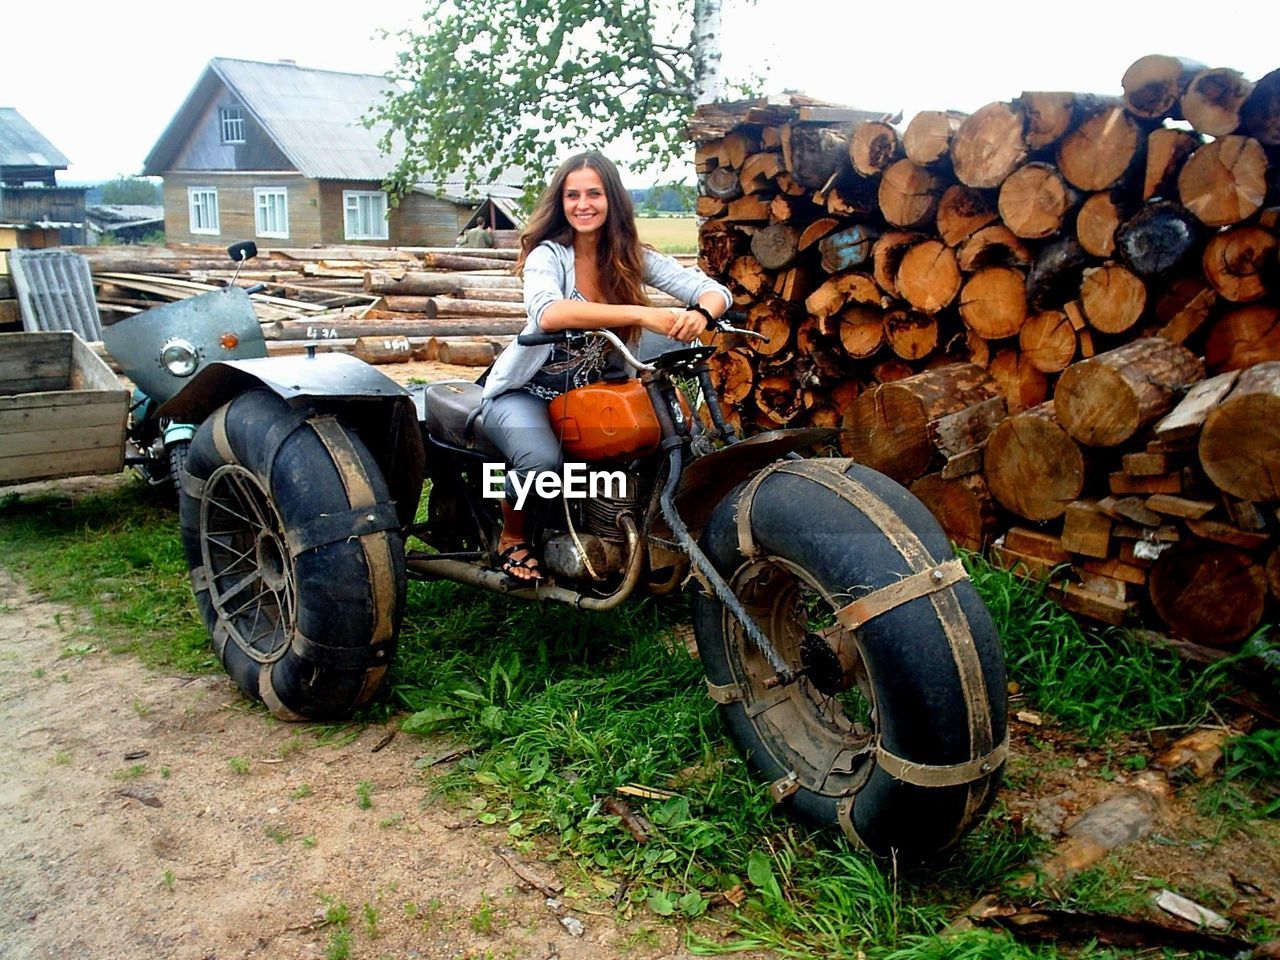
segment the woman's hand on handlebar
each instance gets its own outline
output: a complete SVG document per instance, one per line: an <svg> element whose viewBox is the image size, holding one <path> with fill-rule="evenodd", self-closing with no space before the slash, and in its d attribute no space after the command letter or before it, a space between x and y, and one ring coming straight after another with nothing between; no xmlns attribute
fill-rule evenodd
<svg viewBox="0 0 1280 960"><path fill-rule="evenodd" d="M681 311L665 307L641 307L640 321L639 325L644 329L662 336L671 336L671 331Z"/></svg>
<svg viewBox="0 0 1280 960"><path fill-rule="evenodd" d="M707 328L706 318L700 311L689 309L678 312L667 336L685 343L691 343L703 334Z"/></svg>

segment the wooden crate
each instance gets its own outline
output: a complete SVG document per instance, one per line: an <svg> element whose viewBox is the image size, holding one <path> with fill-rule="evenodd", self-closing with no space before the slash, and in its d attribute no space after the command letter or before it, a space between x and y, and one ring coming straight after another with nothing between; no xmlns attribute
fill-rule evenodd
<svg viewBox="0 0 1280 960"><path fill-rule="evenodd" d="M0 334L0 485L69 476L116 473L122 469L129 393L102 360L73 332L19 332Z"/></svg>

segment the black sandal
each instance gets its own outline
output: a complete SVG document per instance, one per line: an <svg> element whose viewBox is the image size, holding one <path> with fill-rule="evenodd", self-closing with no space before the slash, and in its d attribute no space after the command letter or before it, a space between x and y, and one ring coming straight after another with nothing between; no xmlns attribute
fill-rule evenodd
<svg viewBox="0 0 1280 960"><path fill-rule="evenodd" d="M500 564L500 571L516 582L524 584L536 584L545 579L538 559L534 553L530 544L525 541L517 541L499 554L497 558ZM516 569L523 569L531 572L535 575L531 577L520 577L515 574ZM518 561L514 555L523 550L526 555Z"/></svg>

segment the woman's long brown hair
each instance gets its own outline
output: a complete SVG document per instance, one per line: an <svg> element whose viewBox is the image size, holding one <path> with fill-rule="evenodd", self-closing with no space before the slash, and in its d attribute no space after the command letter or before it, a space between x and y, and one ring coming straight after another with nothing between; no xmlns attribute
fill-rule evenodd
<svg viewBox="0 0 1280 960"><path fill-rule="evenodd" d="M603 184L608 207L606 219L597 251L597 262L601 291L608 303L648 305L643 286L644 252L636 228L633 204L629 192L624 188L616 165L597 150L591 150L572 156L563 162L539 197L529 221L520 238L520 253L513 272L522 276L524 263L530 252L542 242L548 240L573 247L573 229L564 213L563 193L568 174L581 169L592 169L599 175Z"/></svg>

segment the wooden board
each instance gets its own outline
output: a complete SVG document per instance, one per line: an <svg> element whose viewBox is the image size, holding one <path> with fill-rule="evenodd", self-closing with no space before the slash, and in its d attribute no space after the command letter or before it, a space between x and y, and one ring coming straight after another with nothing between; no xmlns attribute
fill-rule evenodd
<svg viewBox="0 0 1280 960"><path fill-rule="evenodd" d="M69 476L115 473L122 469L129 393L94 351L71 332L25 333L0 334L0 485Z"/></svg>

